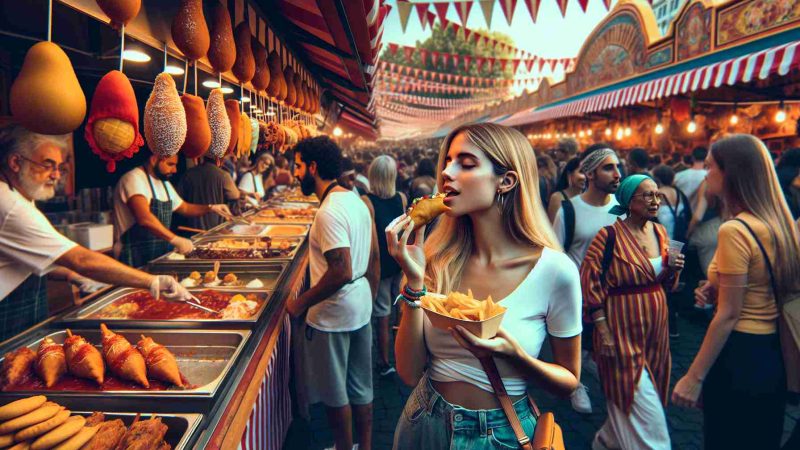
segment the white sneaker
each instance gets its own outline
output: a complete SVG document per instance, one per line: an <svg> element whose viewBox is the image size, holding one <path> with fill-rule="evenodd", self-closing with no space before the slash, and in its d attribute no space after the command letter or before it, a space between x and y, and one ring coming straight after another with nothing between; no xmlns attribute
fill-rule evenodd
<svg viewBox="0 0 800 450"><path fill-rule="evenodd" d="M580 384L570 396L571 405L576 412L583 414L591 414L592 410L591 401L588 395L588 387L582 384Z"/></svg>

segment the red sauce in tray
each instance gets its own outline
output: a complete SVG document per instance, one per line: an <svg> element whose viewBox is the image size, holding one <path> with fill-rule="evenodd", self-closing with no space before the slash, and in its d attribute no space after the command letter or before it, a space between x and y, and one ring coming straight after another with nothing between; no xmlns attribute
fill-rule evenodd
<svg viewBox="0 0 800 450"><path fill-rule="evenodd" d="M201 310L183 302L172 301L153 298L149 292L141 291L132 293L115 301L89 317L95 319L107 319L111 318L128 319L153 320L196 319L220 319L212 313ZM230 302L234 294L210 290L206 290L194 295L201 300L200 304L217 311L223 310ZM261 304L264 298L259 298L254 294L248 294L244 297Z"/></svg>
<svg viewBox="0 0 800 450"><path fill-rule="evenodd" d="M64 374L55 385L49 388L45 386L44 382L32 372L23 378L22 382L4 387L3 392L26 391L163 391L171 389L176 390L182 389L168 383L148 378L150 387L146 388L132 381L122 380L115 377L108 372L106 372L103 385L99 385L94 381L86 379L75 377L70 374ZM193 389L198 386L191 385L185 377L180 375L186 389Z"/></svg>

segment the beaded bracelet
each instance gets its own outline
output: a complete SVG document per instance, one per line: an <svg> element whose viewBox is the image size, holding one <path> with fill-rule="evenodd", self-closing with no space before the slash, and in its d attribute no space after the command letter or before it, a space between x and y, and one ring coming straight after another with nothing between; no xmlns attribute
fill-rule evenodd
<svg viewBox="0 0 800 450"><path fill-rule="evenodd" d="M419 299L427 294L427 288L423 285L422 289L418 291L414 290L415 289L410 288L407 283L404 287L403 292L407 297L415 299Z"/></svg>
<svg viewBox="0 0 800 450"><path fill-rule="evenodd" d="M402 301L408 306L413 309L417 309L420 308L420 304L419 306L414 299L406 297L405 293L400 293L396 298L393 304L394 305L396 305L398 301Z"/></svg>

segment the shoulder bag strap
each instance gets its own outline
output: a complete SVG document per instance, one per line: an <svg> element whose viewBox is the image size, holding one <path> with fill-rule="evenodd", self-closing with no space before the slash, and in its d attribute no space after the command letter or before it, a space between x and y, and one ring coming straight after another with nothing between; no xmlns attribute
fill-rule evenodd
<svg viewBox="0 0 800 450"><path fill-rule="evenodd" d="M772 266L767 253L763 245L760 240L757 236L752 228L743 220L739 218L735 218L735 220L743 224L751 234L760 250L764 258L766 267L768 271L770 277L770 281L773 292L776 302L780 306L781 304L779 299L779 295L776 282L773 271Z"/></svg>
<svg viewBox="0 0 800 450"><path fill-rule="evenodd" d="M568 252L574 239L575 225L576 219L574 206L570 200L563 200L562 203L565 232L564 251Z"/></svg>
<svg viewBox="0 0 800 450"><path fill-rule="evenodd" d="M521 448L525 450L533 450L530 438L526 435L512 402L506 391L498 370L493 358L491 356L483 358L478 358L481 364L488 377L493 389L510 424L517 440ZM529 396L529 400L536 416L538 417L538 407Z"/></svg>
<svg viewBox="0 0 800 450"><path fill-rule="evenodd" d="M607 234L606 244L603 251L603 258L601 264L601 275L600 280L604 287L607 283L607 273L610 267L613 257L613 252L616 241L616 231L613 225L605 227Z"/></svg>

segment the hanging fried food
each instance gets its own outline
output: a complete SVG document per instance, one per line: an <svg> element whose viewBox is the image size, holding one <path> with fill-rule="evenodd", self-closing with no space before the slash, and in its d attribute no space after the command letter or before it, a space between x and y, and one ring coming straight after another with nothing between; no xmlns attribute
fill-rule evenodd
<svg viewBox="0 0 800 450"><path fill-rule="evenodd" d="M35 365L36 374L43 380L48 388L53 386L67 370L66 363L66 358L63 346L54 342L51 338L46 337L41 343L38 349L37 359Z"/></svg>
<svg viewBox="0 0 800 450"><path fill-rule="evenodd" d="M119 450L147 450L158 449L161 445L166 434L168 427L162 423L160 418L152 418L152 419L136 422L132 424L119 446Z"/></svg>
<svg viewBox="0 0 800 450"><path fill-rule="evenodd" d="M209 95L206 108L211 134L211 144L209 148L209 153L217 158L224 157L231 139L232 130L225 106L223 94L220 89L213 89Z"/></svg>
<svg viewBox="0 0 800 450"><path fill-rule="evenodd" d="M236 49L236 56L232 72L242 85L252 80L256 69L256 65L251 46L252 36L248 23L244 21L238 24L234 30L234 38Z"/></svg>
<svg viewBox="0 0 800 450"><path fill-rule="evenodd" d="M33 365L36 360L36 353L27 347L22 347L14 351L7 353L4 358L1 370L2 372L2 383L4 388L8 386L16 384L22 381L24 377L30 373Z"/></svg>
<svg viewBox="0 0 800 450"><path fill-rule="evenodd" d="M270 76L270 80L266 90L269 96L278 100L279 101L283 100L286 96L286 86L283 74L280 55L274 50L269 52L267 59L267 64Z"/></svg>
<svg viewBox="0 0 800 450"><path fill-rule="evenodd" d="M110 19L111 26L115 29L120 29L121 25L128 23L136 17L141 7L141 0L96 0L98 5L101 9Z"/></svg>
<svg viewBox="0 0 800 450"><path fill-rule="evenodd" d="M106 327L104 323L100 325L102 337L103 354L111 372L120 378L136 382L145 387L149 387L146 365L143 357L124 337L113 332Z"/></svg>
<svg viewBox="0 0 800 450"><path fill-rule="evenodd" d="M210 11L210 45L207 54L209 61L216 72L221 73L227 72L233 67L236 57L236 50L230 16L226 6L222 5L218 0L212 3Z"/></svg>
<svg viewBox="0 0 800 450"><path fill-rule="evenodd" d="M67 329L67 338L64 343L64 349L68 371L73 375L77 377L91 379L102 385L104 379L105 367L102 356L98 350L81 336L72 334L71 330Z"/></svg>
<svg viewBox="0 0 800 450"><path fill-rule="evenodd" d="M237 148L241 126L240 109L240 105L238 100L229 99L224 102L230 125L231 131L230 140L225 154L228 155L234 154Z"/></svg>
<svg viewBox="0 0 800 450"><path fill-rule="evenodd" d="M109 421L105 421L98 423L92 423L92 425L98 425L98 432L80 449L83 450L115 450L127 432L123 421L119 419ZM91 417L87 421L88 425L92 419Z"/></svg>
<svg viewBox="0 0 800 450"><path fill-rule="evenodd" d="M184 55L190 60L198 60L207 55L210 44L210 36L203 12L202 0L181 0L178 11L173 19L171 27L171 34L174 42Z"/></svg>
<svg viewBox="0 0 800 450"><path fill-rule="evenodd" d="M144 132L147 144L153 154L162 157L168 157L176 154L182 146L186 138L187 132L187 124L185 110L178 94L174 79L170 74L163 72L157 76L150 96L147 101L144 112Z"/></svg>
<svg viewBox="0 0 800 450"><path fill-rule="evenodd" d="M263 91L268 87L270 80L270 75L269 68L267 64L267 59L268 55L267 51L261 43L256 37L253 37L251 43L252 51L255 62L255 72L251 82L256 91Z"/></svg>
<svg viewBox="0 0 800 450"><path fill-rule="evenodd" d="M173 354L165 347L157 343L151 338L142 335L140 340L137 344L137 348L144 357L148 373L153 378L163 381L168 382L180 387L184 386L176 360Z"/></svg>
<svg viewBox="0 0 800 450"><path fill-rule="evenodd" d="M443 192L434 196L426 196L418 198L413 201L408 213L414 223L414 229L416 230L429 223L441 214L451 209L443 203L446 196Z"/></svg>
<svg viewBox="0 0 800 450"><path fill-rule="evenodd" d="M212 134L205 105L202 98L188 94L182 94L181 99L186 116L187 130L187 136L180 150L186 157L191 159L200 157L207 152L212 140Z"/></svg>

